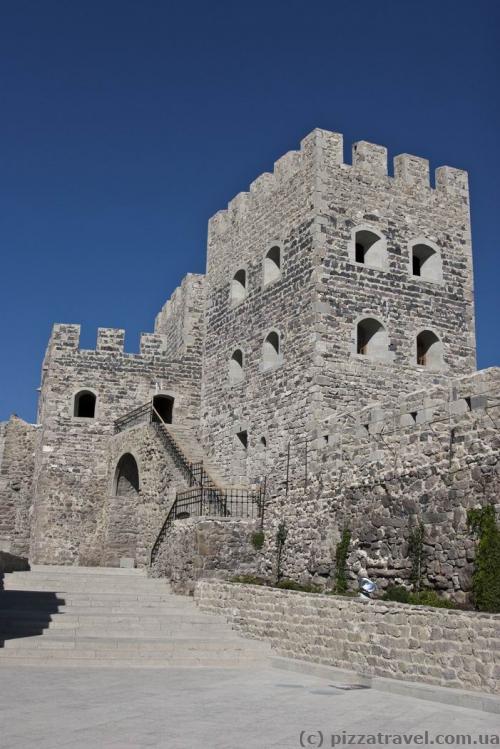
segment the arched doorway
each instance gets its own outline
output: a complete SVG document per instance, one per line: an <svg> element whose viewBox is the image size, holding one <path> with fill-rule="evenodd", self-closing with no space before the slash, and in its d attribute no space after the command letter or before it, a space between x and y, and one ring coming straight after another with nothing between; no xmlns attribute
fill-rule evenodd
<svg viewBox="0 0 500 749"><path fill-rule="evenodd" d="M172 424L173 414L174 397L164 395L157 395L153 397L153 421L157 423L161 421L168 424Z"/></svg>
<svg viewBox="0 0 500 749"><path fill-rule="evenodd" d="M112 489L106 516L106 531L104 555L106 563L112 566L119 566L123 558L136 560L137 552L137 546L140 533L139 513L142 500L140 492L140 479L137 461L131 453L123 453L117 462L114 473Z"/></svg>
<svg viewBox="0 0 500 749"><path fill-rule="evenodd" d="M135 496L139 491L139 472L136 460L130 453L125 453L119 460L115 471L114 486L114 495L120 497Z"/></svg>

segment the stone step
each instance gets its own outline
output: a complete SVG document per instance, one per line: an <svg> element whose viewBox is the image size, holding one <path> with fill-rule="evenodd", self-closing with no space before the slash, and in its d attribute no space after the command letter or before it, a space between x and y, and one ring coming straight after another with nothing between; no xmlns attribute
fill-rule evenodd
<svg viewBox="0 0 500 749"><path fill-rule="evenodd" d="M0 595L7 600L8 597L13 598L15 593L19 593L19 598L26 597L30 593L43 593L60 597L64 597L66 601L75 601L87 599L95 601L102 601L109 600L123 602L145 601L158 602L172 602L177 599L168 591L152 591L150 592L142 590L132 591L101 591L93 589L80 588L79 590L68 590L61 587L49 589L35 586L27 587L5 587L4 591L0 591ZM9 593L9 596L5 596L4 593ZM186 599L186 605L190 604Z"/></svg>
<svg viewBox="0 0 500 749"><path fill-rule="evenodd" d="M3 648L0 652L0 669L3 664L17 667L26 666L74 667L87 668L91 667L102 668L170 668L174 669L189 668L231 669L250 668L264 668L267 663L267 656L263 657L259 654L221 654L206 656L176 654L178 655L164 654L159 657L144 653L134 657L129 653L115 652L112 657L100 652L96 652L83 657L76 651L62 651L23 650L17 651L13 650L5 651Z"/></svg>
<svg viewBox="0 0 500 749"><path fill-rule="evenodd" d="M28 627L38 624L60 626L84 626L95 625L104 628L111 625L124 627L137 625L146 626L174 627L178 625L211 627L212 626L227 626L215 617L195 611L187 616L183 613L173 613L169 611L161 614L147 615L138 612L134 613L113 613L96 611L96 612L86 609L80 612L72 611L68 613L60 612L48 612L44 613L37 610L19 610L0 611L0 627L7 623L17 624Z"/></svg>
<svg viewBox="0 0 500 749"><path fill-rule="evenodd" d="M39 573L53 575L78 575L101 576L112 576L117 578L126 577L138 577L147 578L147 572L145 568L98 567L71 566L71 565L64 566L35 564L30 565L32 574ZM21 574L30 574L23 572L8 573L14 575Z"/></svg>
<svg viewBox="0 0 500 749"><path fill-rule="evenodd" d="M210 628L183 624L176 627L168 626L146 626L140 625L124 627L123 628L106 626L106 636L114 639L121 638L163 639L173 640L182 637L202 637L211 640L217 638L231 640L235 633L228 634L227 630L219 626ZM92 626L79 625L57 626L52 622L47 625L39 627L29 626L25 627L13 624L12 626L0 626L0 641L21 638L43 636L52 639L63 634L73 638L93 638L102 636L102 628L96 625Z"/></svg>
<svg viewBox="0 0 500 749"><path fill-rule="evenodd" d="M112 653L116 650L125 651L159 653L202 653L212 653L268 652L259 641L244 641L233 634L225 639L220 638L186 637L179 636L174 639L158 638L123 637L117 638L97 636L93 637L74 637L66 635L56 635L48 632L43 634L23 638L7 639L4 643L4 650L61 650L77 650L83 653L98 651L104 651Z"/></svg>
<svg viewBox="0 0 500 749"><path fill-rule="evenodd" d="M5 590L0 591L0 664L21 665L43 664L56 666L171 667L183 668L204 667L236 668L245 665L263 665L268 658L268 647L257 641L244 640L222 620L209 613L200 612L191 598L174 595L165 580L153 579L133 570L107 570L83 568L57 568L39 567L32 572L4 576Z"/></svg>

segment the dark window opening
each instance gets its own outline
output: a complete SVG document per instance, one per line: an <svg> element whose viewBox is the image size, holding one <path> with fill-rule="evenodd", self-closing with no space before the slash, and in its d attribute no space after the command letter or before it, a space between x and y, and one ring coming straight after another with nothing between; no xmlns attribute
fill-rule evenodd
<svg viewBox="0 0 500 749"><path fill-rule="evenodd" d="M157 423L162 422L168 424L172 424L174 399L173 397L162 395L153 396L153 422Z"/></svg>
<svg viewBox="0 0 500 749"><path fill-rule="evenodd" d="M263 446L263 447L267 447L267 442L266 437L262 436L260 441Z"/></svg>
<svg viewBox="0 0 500 749"><path fill-rule="evenodd" d="M412 418L415 423L417 420L417 418L418 412L411 412L410 415Z"/></svg>
<svg viewBox="0 0 500 749"><path fill-rule="evenodd" d="M89 391L82 391L75 396L74 405L74 416L84 418L95 418L96 397L95 394Z"/></svg>
<svg viewBox="0 0 500 749"><path fill-rule="evenodd" d="M413 254L412 259L412 272L414 276L421 276L421 258L415 254Z"/></svg>
<svg viewBox="0 0 500 749"><path fill-rule="evenodd" d="M442 366L443 362L443 357L442 344L436 334L429 330L418 333L416 345L417 365L436 368Z"/></svg>
<svg viewBox="0 0 500 749"><path fill-rule="evenodd" d="M356 243L355 248L355 258L356 262L360 263L364 263L365 259L365 250L362 244L358 243Z"/></svg>
<svg viewBox="0 0 500 749"><path fill-rule="evenodd" d="M242 446L246 449L247 449L248 445L248 434L246 430L237 433L237 436Z"/></svg>

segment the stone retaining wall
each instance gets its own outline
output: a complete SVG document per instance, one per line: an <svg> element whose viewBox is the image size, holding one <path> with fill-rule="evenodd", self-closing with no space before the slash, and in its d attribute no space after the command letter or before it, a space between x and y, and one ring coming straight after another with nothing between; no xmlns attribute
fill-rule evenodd
<svg viewBox="0 0 500 749"><path fill-rule="evenodd" d="M258 521L245 519L235 519L195 517L176 521L170 528L162 545L152 570L153 577L168 577L172 587L176 592L191 593L196 581L205 577L217 577L225 579L242 574L254 574L261 555L253 546L251 540L253 532L257 530Z"/></svg>
<svg viewBox="0 0 500 749"><path fill-rule="evenodd" d="M287 591L208 580L202 580L196 586L195 599L201 610L224 615L235 628L253 637L268 640L279 655L333 666L373 675L500 694L500 615L458 611L406 605L390 602L365 603L343 597Z"/></svg>

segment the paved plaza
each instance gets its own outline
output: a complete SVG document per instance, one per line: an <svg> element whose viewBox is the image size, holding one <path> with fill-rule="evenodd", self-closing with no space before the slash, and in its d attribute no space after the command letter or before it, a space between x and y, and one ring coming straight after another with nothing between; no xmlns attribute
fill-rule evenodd
<svg viewBox="0 0 500 749"><path fill-rule="evenodd" d="M270 668L200 669L118 669L71 667L13 667L4 664L0 669L0 749L142 749L148 747L171 749L293 749L302 745L307 747L332 746L330 735L355 734L420 734L427 730L431 740L438 734L491 734L500 732L500 715L492 714L382 693L371 689L339 689L329 680ZM357 739L352 745L361 745Z"/></svg>

